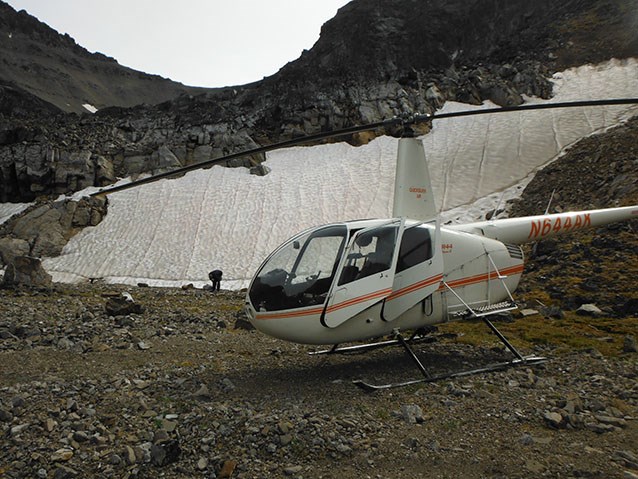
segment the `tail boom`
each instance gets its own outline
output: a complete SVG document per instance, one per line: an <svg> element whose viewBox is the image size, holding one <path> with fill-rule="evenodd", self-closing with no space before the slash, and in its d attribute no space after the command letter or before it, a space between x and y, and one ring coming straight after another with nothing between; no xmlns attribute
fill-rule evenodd
<svg viewBox="0 0 638 479"><path fill-rule="evenodd" d="M623 207L562 213L549 215L542 215L472 223L463 225L452 225L447 228L481 235L507 243L518 244L528 243L570 232L593 227L597 227L616 222L638 219L638 206Z"/></svg>

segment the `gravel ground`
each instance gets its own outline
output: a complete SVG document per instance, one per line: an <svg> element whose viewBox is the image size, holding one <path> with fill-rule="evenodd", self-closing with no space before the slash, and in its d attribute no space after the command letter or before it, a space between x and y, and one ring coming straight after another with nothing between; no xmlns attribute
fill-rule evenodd
<svg viewBox="0 0 638 479"><path fill-rule="evenodd" d="M95 284L75 286L57 286L51 291L0 291L0 477L82 478L87 477L325 478L506 477L638 477L638 354L628 352L606 357L593 348L557 352L550 344L523 352L547 355L551 360L540 365L366 394L351 383L358 378L382 383L418 377L418 372L400 348L388 348L354 356L310 356L311 347L289 344L234 326L241 314L243 295L226 291L216 294L196 290L137 288ZM491 340L480 346L464 345L455 334L440 330L432 334L432 342L417 347L420 357L435 372L478 366L509 359L508 354ZM109 298L127 290L144 312L112 317L104 310Z"/></svg>
<svg viewBox="0 0 638 479"><path fill-rule="evenodd" d="M0 478L164 477L169 478L516 478L531 477L638 478L638 357L635 340L638 335L638 252L637 221L538 244L516 297L534 308L544 305L547 312L500 325L521 351L551 358L541 365L368 393L351 384L358 379L381 383L418 378L418 372L400 348L377 350L364 355L308 356L314 348L286 343L234 326L242 314L243 295L229 292L214 294L192 289L127 288L100 284L55 287L50 291L0 291ZM584 141L538 175L515 206L515 215L543 212L551 196L554 211L638 203L636 159L637 119L622 127ZM457 324L442 328L416 350L433 373L477 367L510 359L499 343L476 324ZM106 312L106 304L126 290L144 310L120 316ZM593 302L602 310L595 318L575 316L575 308Z"/></svg>

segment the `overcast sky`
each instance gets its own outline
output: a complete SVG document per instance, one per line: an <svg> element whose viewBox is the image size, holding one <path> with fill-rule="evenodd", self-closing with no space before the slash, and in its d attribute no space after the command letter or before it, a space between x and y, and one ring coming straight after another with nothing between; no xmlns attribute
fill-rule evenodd
<svg viewBox="0 0 638 479"><path fill-rule="evenodd" d="M335 15L338 9L349 2L349 0L143 0L4 0L17 10L23 9L59 32L69 34L79 44L91 52L100 52L116 59L120 64L142 71L163 76L192 86L215 87L244 84L259 80L276 72L288 62L298 58L303 49L310 49L318 39L321 26Z"/></svg>

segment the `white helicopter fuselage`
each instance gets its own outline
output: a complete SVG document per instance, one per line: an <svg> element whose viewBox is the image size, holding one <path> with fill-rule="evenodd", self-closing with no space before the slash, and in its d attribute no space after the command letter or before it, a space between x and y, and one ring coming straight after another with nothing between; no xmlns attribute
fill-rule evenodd
<svg viewBox="0 0 638 479"><path fill-rule="evenodd" d="M385 336L397 331L414 330L449 321L515 309L512 293L518 285L524 268L523 253L519 245L564 233L638 217L637 206L506 219L440 227L421 141L413 138L402 138L399 143L395 189L393 219L362 220L321 226L301 233L282 245L265 260L250 284L246 298L246 312L255 328L273 337L304 344L336 344Z"/></svg>
<svg viewBox="0 0 638 479"><path fill-rule="evenodd" d="M394 329L412 330L460 318L469 307L482 308L509 300L509 293L516 288L523 270L523 256L519 246L505 246L502 242L468 233L442 227L438 251L421 263L396 273L399 257L385 271L344 282L337 281L348 269L358 267L348 264L347 258L356 247L356 240L350 240L353 247L342 253L343 259L330 278L331 288L313 291L312 286L322 279L309 274L295 284L298 274L281 276L282 282L265 293L271 297L264 301L253 281L247 297L247 310L252 322L258 330L280 339L307 344L334 344L383 336L391 333ZM371 225L387 225L387 220L347 223L348 231L360 231ZM417 223L413 228L420 228L434 234L436 226ZM282 301L280 305L271 300L283 293L290 302ZM360 262L365 269L366 259ZM268 260L263 267L270 268ZM305 306L304 299L311 303Z"/></svg>

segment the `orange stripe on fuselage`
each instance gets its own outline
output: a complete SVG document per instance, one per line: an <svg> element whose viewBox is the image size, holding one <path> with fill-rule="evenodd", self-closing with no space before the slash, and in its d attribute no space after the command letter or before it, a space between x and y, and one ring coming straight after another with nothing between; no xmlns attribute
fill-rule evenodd
<svg viewBox="0 0 638 479"><path fill-rule="evenodd" d="M283 319L287 319L299 317L310 316L320 314L323 312L323 307L319 308L307 309L306 310L257 314L256 319L260 320ZM370 300L387 296L391 291L391 289L384 289L345 301L328 307L327 312L328 313Z"/></svg>
<svg viewBox="0 0 638 479"><path fill-rule="evenodd" d="M490 279L498 278L499 273L503 276L522 273L524 268L523 264L515 266L503 269L498 272L494 271L464 278L453 280L447 283L447 286L453 289L456 288L491 280ZM438 290L443 290L446 288L443 284Z"/></svg>
<svg viewBox="0 0 638 479"><path fill-rule="evenodd" d="M327 308L327 314L337 310L352 306L359 303L386 296L392 292L391 288L381 290L348 300L338 304L335 304Z"/></svg>
<svg viewBox="0 0 638 479"><path fill-rule="evenodd" d="M256 313L256 320L263 320L280 319L300 317L307 316L312 316L323 313L323 307L317 308L303 310L283 312L265 313Z"/></svg>
<svg viewBox="0 0 638 479"><path fill-rule="evenodd" d="M444 275L437 275L406 287L389 295L392 289L387 289L381 290L348 300L331 306L327 309L327 313L329 313L370 300L387 296L387 300L395 299L404 295L433 284L441 280ZM323 313L323 307L317 308L294 311L267 313L257 313L256 320L286 319L317 315ZM450 288L457 288L493 279L498 277L496 270L491 272L454 280L447 283ZM505 275L522 274L524 267L522 264L499 270L501 275ZM438 288L438 292L447 289L443 285Z"/></svg>
<svg viewBox="0 0 638 479"><path fill-rule="evenodd" d="M426 279L403 288L391 294L387 299L389 301L426 287L438 282L443 278L443 275L441 274Z"/></svg>

